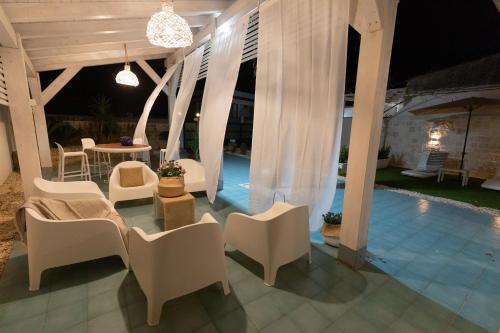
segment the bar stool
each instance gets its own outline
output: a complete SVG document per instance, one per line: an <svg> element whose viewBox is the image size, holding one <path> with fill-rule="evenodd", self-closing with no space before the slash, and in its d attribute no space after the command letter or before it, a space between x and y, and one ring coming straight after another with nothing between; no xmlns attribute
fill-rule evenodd
<svg viewBox="0 0 500 333"><path fill-rule="evenodd" d="M82 151L85 152L90 149L93 153L93 163L88 166L94 168L94 173L98 173L96 171L97 168L100 179L102 176L102 168L104 168L108 178L111 170L111 163L109 154L102 153L98 152L93 149L96 145L94 140L91 138L81 138L82 147Z"/></svg>
<svg viewBox="0 0 500 333"><path fill-rule="evenodd" d="M58 180L64 182L65 178L78 177L87 180L91 181L90 168L87 155L84 151L70 152L64 152L63 148L58 142L54 143L57 145L59 157L58 172ZM82 160L80 170L72 171L65 171L65 159L69 157L81 157Z"/></svg>

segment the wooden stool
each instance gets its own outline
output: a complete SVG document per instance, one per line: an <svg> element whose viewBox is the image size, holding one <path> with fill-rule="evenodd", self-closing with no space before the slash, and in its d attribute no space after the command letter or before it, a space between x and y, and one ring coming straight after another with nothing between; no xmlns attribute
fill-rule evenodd
<svg viewBox="0 0 500 333"><path fill-rule="evenodd" d="M155 210L155 214L157 218L164 217L164 231L175 229L187 225L195 223L195 202L194 198L190 193L186 193L182 196L170 198L160 197L156 189L154 198Z"/></svg>

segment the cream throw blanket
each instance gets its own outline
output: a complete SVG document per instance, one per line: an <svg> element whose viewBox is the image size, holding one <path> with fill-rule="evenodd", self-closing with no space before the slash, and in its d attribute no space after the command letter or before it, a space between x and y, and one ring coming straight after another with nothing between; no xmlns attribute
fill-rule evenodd
<svg viewBox="0 0 500 333"><path fill-rule="evenodd" d="M128 233L129 229L121 217L108 203L106 199L85 199L73 200L51 199L36 197L32 197L16 212L16 226L22 241L26 244L26 236L25 209L30 208L36 211L43 217L56 222L59 220L94 219L99 218L112 220L118 226L126 246L128 249Z"/></svg>

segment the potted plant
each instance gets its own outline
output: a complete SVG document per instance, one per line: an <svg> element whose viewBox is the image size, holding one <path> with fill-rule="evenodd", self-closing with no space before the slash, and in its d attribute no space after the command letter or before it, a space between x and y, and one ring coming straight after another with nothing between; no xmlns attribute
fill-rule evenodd
<svg viewBox="0 0 500 333"><path fill-rule="evenodd" d="M387 145L384 145L379 149L378 154L377 169L387 168L389 164L390 158L391 147Z"/></svg>
<svg viewBox="0 0 500 333"><path fill-rule="evenodd" d="M349 148L346 146L342 146L340 150L339 159L339 173L343 175L345 175L347 171L347 164L348 160Z"/></svg>
<svg viewBox="0 0 500 333"><path fill-rule="evenodd" d="M328 212L322 215L324 222L321 231L325 243L334 247L338 247L339 243L339 239L340 229L342 221L342 213L336 213Z"/></svg>
<svg viewBox="0 0 500 333"><path fill-rule="evenodd" d="M158 170L158 174L160 178L158 188L158 192L160 196L165 197L175 197L180 196L184 194L184 175L186 172L178 162L171 160L170 161L163 163Z"/></svg>

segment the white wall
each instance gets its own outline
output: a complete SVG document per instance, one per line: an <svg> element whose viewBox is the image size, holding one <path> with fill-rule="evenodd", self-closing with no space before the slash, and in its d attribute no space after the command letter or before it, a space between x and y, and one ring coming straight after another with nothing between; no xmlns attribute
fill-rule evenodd
<svg viewBox="0 0 500 333"><path fill-rule="evenodd" d="M10 140L9 135L9 129L10 124L7 112L8 112L8 108L1 106L0 109L0 183L1 185L12 171L11 149L9 144Z"/></svg>

